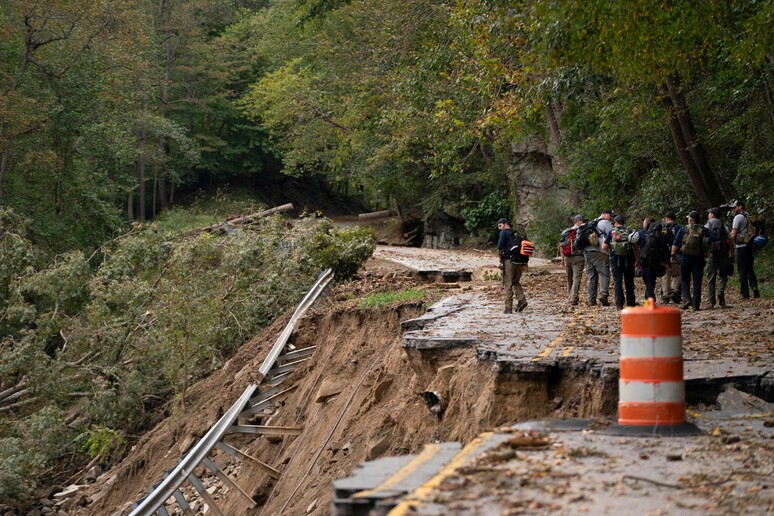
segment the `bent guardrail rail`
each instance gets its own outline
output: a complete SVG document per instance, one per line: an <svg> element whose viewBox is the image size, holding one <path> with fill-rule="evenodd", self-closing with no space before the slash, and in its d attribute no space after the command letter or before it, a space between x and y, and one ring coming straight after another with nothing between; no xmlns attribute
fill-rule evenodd
<svg viewBox="0 0 774 516"><path fill-rule="evenodd" d="M280 397L294 388L281 389L279 385L289 376L291 371L310 358L316 347L286 350L288 341L299 319L313 304L332 280L335 274L329 268L318 277L316 282L300 303L260 367L261 379L258 384L250 384L240 397L210 429L179 461L176 467L166 473L162 481L150 488L147 496L133 505L130 516L148 516L155 513L161 516L169 516L164 504L172 496L185 515L194 514L180 488L186 481L193 487L215 516L224 515L193 471L199 466L203 466L225 484L234 489L254 507L256 502L207 456L215 447L238 458L249 460L274 479L279 478L279 471L267 464L224 442L222 438L231 433L244 433L260 435L299 435L302 427L285 427L258 425L239 425L238 418L251 416L270 406ZM254 394L261 385L270 387L264 391Z"/></svg>

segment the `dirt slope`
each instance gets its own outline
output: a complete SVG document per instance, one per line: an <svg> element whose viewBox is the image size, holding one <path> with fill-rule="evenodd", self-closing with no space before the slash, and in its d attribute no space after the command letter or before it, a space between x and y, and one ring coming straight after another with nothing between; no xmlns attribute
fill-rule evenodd
<svg viewBox="0 0 774 516"><path fill-rule="evenodd" d="M426 307L421 301L371 310L358 309L357 299L372 291L397 290L416 285L411 276L379 261L371 262L359 281L336 287L299 325L290 342L297 347L318 346L307 366L295 371L283 386L297 385L279 408L256 424L301 425L305 428L301 436L272 439L233 435L226 441L283 472L277 483L251 465L217 452L211 455L260 506L251 509L244 499L225 488L213 488L215 499L226 514L328 514L330 505L332 480L349 475L361 461L382 456L417 452L426 442L457 440L467 442L484 429L521 418L545 415L548 406L533 394L542 387L523 378L512 378L488 364L478 363L471 349L424 353L408 352L401 347L400 321L421 315ZM147 487L160 480L162 472L174 466L178 458L228 409L249 383L253 383L260 363L288 320L289 313L248 344L219 371L190 390L187 403L139 441L127 458L72 501L72 514L114 514L142 496ZM423 394L431 390L446 396L443 413L431 409Z"/></svg>

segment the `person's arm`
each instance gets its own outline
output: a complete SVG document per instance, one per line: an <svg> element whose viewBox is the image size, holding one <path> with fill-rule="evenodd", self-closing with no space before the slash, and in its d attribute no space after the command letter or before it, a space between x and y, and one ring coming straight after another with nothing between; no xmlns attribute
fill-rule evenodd
<svg viewBox="0 0 774 516"><path fill-rule="evenodd" d="M739 229L740 223L737 218L739 216L734 216L733 220L732 221L731 240L732 242L736 242L736 238L739 232Z"/></svg>
<svg viewBox="0 0 774 516"><path fill-rule="evenodd" d="M681 228L675 236L673 243L671 247L670 259L670 263L675 263L677 259L677 254L679 251L683 234L683 229Z"/></svg>

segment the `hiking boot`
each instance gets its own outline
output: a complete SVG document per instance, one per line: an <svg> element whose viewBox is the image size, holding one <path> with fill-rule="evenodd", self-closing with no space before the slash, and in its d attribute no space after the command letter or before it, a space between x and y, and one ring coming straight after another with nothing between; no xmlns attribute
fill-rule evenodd
<svg viewBox="0 0 774 516"><path fill-rule="evenodd" d="M760 293L758 289L754 289L756 290L753 290L753 296L754 298L758 298L760 297Z"/></svg>
<svg viewBox="0 0 774 516"><path fill-rule="evenodd" d="M621 311L622 309L623 311L624 306L622 305L616 305L617 310Z"/></svg>
<svg viewBox="0 0 774 516"><path fill-rule="evenodd" d="M516 312L520 312L524 310L527 306L528 305L527 301L519 301L516 307Z"/></svg>
<svg viewBox="0 0 774 516"><path fill-rule="evenodd" d="M661 304L664 305L668 304L670 302L670 298L668 297L662 297L661 300Z"/></svg>
<svg viewBox="0 0 774 516"><path fill-rule="evenodd" d="M681 302L681 295L677 293L673 293L672 295L671 293L671 299L673 303L678 304Z"/></svg>
<svg viewBox="0 0 774 516"><path fill-rule="evenodd" d="M600 300L600 304L603 306L611 306L607 297L601 297Z"/></svg>
<svg viewBox="0 0 774 516"><path fill-rule="evenodd" d="M724 307L726 306L724 294L719 294L718 297L719 306Z"/></svg>
<svg viewBox="0 0 774 516"><path fill-rule="evenodd" d="M511 314L513 313L511 309L505 309L503 313L506 314Z"/></svg>
<svg viewBox="0 0 774 516"><path fill-rule="evenodd" d="M686 302L681 305L681 309L685 310L691 308L692 304L689 300L688 302Z"/></svg>
<svg viewBox="0 0 774 516"><path fill-rule="evenodd" d="M577 306L579 304L579 300L577 299L570 301L571 306Z"/></svg>

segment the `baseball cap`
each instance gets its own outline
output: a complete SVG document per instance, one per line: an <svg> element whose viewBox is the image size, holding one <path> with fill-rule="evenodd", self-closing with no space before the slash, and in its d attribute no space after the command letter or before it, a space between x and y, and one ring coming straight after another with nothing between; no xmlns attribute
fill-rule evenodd
<svg viewBox="0 0 774 516"><path fill-rule="evenodd" d="M500 224L509 224L508 219L504 218L500 218L497 222L498 226Z"/></svg>
<svg viewBox="0 0 774 516"><path fill-rule="evenodd" d="M689 217L697 222L701 221L700 220L700 215L698 211L694 210L689 213Z"/></svg>
<svg viewBox="0 0 774 516"><path fill-rule="evenodd" d="M585 216L581 214L577 214L574 218L575 221L581 221L586 222L587 220Z"/></svg>
<svg viewBox="0 0 774 516"><path fill-rule="evenodd" d="M624 224L624 218L620 215L616 215L614 218L614 222L618 223L619 224Z"/></svg>
<svg viewBox="0 0 774 516"><path fill-rule="evenodd" d="M673 219L677 218L676 217L675 213L672 211L670 211L665 214L664 218Z"/></svg>
<svg viewBox="0 0 774 516"><path fill-rule="evenodd" d="M745 206L743 201L737 200L735 200L728 206L732 208L739 207L743 207Z"/></svg>
<svg viewBox="0 0 774 516"><path fill-rule="evenodd" d="M708 213L711 213L714 217L719 218L723 217L722 216L722 210L721 212L720 208L714 207L710 209L709 208Z"/></svg>
<svg viewBox="0 0 774 516"><path fill-rule="evenodd" d="M611 209L607 209L602 212L603 214L607 214L611 215L613 214L613 210Z"/></svg>

